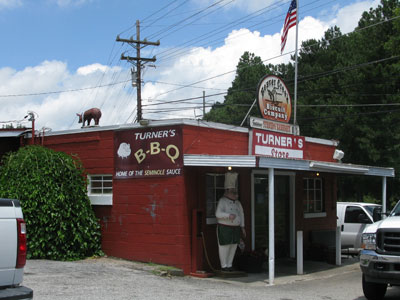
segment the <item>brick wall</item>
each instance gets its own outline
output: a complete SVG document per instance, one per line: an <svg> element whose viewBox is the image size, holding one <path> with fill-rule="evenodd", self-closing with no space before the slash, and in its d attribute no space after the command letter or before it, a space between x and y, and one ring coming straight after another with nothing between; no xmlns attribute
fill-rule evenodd
<svg viewBox="0 0 400 300"><path fill-rule="evenodd" d="M190 233L188 224L190 220L186 203L183 177L173 177L169 178L114 180L113 207L94 207L96 214L101 218L102 236L102 244L104 252L110 255L127 259L171 265L181 268L187 274L190 270Z"/></svg>

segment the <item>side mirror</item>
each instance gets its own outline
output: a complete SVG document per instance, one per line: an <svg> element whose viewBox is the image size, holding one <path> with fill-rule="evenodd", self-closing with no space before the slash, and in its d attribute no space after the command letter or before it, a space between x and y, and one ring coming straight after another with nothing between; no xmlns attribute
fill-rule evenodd
<svg viewBox="0 0 400 300"><path fill-rule="evenodd" d="M376 222L381 220L382 218L382 207L375 207L373 210L373 221Z"/></svg>

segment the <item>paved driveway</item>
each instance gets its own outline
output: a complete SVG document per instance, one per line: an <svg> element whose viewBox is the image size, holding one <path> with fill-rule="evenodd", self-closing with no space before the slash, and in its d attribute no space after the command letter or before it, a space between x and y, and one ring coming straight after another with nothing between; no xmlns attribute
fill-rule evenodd
<svg viewBox="0 0 400 300"><path fill-rule="evenodd" d="M110 299L186 299L250 299L293 300L297 299L318 300L324 299L335 300L364 300L361 285L361 273L356 262L339 268L335 268L328 271L322 271L300 276L290 276L276 278L276 285L271 286L267 284L268 275L252 275L242 280L238 279L233 280L216 278L199 279L188 276L182 277L161 276L154 273L159 268L151 265L110 258L99 258L72 262L63 262L43 260L28 260L25 270L24 285L34 290L34 299L41 300L57 300L82 299L87 300ZM389 288L386 299L400 299L400 288Z"/></svg>

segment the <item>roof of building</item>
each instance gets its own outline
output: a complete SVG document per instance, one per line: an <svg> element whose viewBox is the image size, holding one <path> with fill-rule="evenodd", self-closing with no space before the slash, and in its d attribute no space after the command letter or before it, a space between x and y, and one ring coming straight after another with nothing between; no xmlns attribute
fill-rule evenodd
<svg viewBox="0 0 400 300"><path fill-rule="evenodd" d="M20 136L29 130L30 132L30 129L23 128L21 129L0 129L0 138L6 138L19 137Z"/></svg>

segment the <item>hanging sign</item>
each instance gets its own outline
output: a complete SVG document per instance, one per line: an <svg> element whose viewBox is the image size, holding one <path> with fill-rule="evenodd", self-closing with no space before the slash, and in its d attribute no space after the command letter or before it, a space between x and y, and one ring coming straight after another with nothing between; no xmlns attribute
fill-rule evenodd
<svg viewBox="0 0 400 300"><path fill-rule="evenodd" d="M252 145L251 147L252 151L252 155L266 156L271 157L289 159L304 159L305 138L301 136L297 136L262 130L252 129Z"/></svg>
<svg viewBox="0 0 400 300"><path fill-rule="evenodd" d="M261 129L278 132L290 134L299 135L300 133L299 126L297 125L287 124L285 123L268 120L254 117L250 117L249 120L249 126L253 128Z"/></svg>
<svg viewBox="0 0 400 300"><path fill-rule="evenodd" d="M157 177L179 176L183 174L183 163L182 130L180 127L156 127L131 130L116 131L114 137L114 154L115 166L114 179L140 178Z"/></svg>
<svg viewBox="0 0 400 300"><path fill-rule="evenodd" d="M290 121L291 113L291 98L288 90L284 82L278 77L274 75L266 75L260 82L257 90L258 104L262 117L265 119L288 123Z"/></svg>

